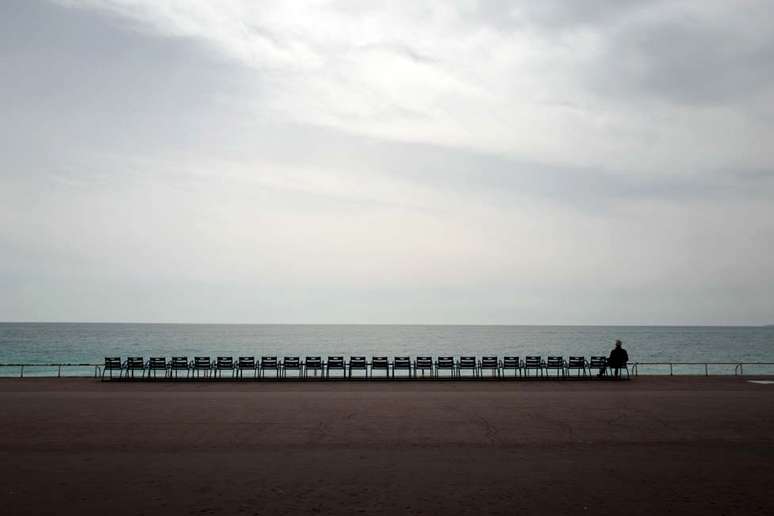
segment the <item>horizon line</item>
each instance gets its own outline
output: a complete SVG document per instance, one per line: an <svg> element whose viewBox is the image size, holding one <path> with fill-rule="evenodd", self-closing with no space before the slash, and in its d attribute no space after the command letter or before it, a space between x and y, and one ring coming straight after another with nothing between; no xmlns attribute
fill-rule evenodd
<svg viewBox="0 0 774 516"><path fill-rule="evenodd" d="M188 325L211 326L458 326L481 327L629 327L703 327L726 328L742 327L757 328L774 327L774 324L766 323L703 324L691 323L657 323L653 324L641 323L614 323L610 324L596 323L584 323L580 324L562 323L541 324L537 323L393 323L364 323L338 322L334 323L312 322L303 323L285 322L262 322L258 323L250 322L176 322L122 321L23 321L0 321L0 324L75 324L116 325L127 324L138 325Z"/></svg>

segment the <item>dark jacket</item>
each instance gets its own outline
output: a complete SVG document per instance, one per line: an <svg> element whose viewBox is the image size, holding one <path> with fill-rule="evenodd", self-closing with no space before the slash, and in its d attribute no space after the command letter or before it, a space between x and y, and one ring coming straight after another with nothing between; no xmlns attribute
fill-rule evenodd
<svg viewBox="0 0 774 516"><path fill-rule="evenodd" d="M608 360L608 365L611 367L623 367L627 363L629 359L628 354L624 348L620 347L615 347L610 353Z"/></svg>

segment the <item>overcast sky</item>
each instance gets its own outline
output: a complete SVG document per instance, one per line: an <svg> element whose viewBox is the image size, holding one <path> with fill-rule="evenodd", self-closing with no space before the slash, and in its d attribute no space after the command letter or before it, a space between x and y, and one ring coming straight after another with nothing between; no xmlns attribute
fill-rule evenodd
<svg viewBox="0 0 774 516"><path fill-rule="evenodd" d="M596 324L774 324L774 1L545 0L541 1L340 1L158 0L0 1L0 321L47 321Z"/></svg>

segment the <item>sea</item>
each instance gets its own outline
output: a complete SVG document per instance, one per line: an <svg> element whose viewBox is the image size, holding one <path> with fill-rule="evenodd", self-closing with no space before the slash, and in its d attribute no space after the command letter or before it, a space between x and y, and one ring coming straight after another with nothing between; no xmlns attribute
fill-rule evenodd
<svg viewBox="0 0 774 516"><path fill-rule="evenodd" d="M744 374L774 374L774 326L752 327L708 326L563 326L389 325L219 324L51 323L0 323L0 376L20 376L20 364L26 364L23 376L87 376L94 373L94 367L74 365L60 368L53 364L101 364L106 356L212 356L255 356L362 355L366 356L469 355L563 356L578 355L607 355L617 338L622 340L632 362L639 362L638 374L668 374L670 362L674 374L734 374L735 363L744 362ZM713 362L726 364L704 365Z"/></svg>

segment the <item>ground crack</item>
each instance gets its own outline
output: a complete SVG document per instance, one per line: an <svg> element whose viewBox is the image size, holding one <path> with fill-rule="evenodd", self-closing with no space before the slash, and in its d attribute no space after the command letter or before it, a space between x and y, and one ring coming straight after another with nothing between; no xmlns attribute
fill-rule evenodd
<svg viewBox="0 0 774 516"><path fill-rule="evenodd" d="M498 443L497 437L498 431L485 417L478 415L477 418L484 428L485 435L492 445Z"/></svg>

